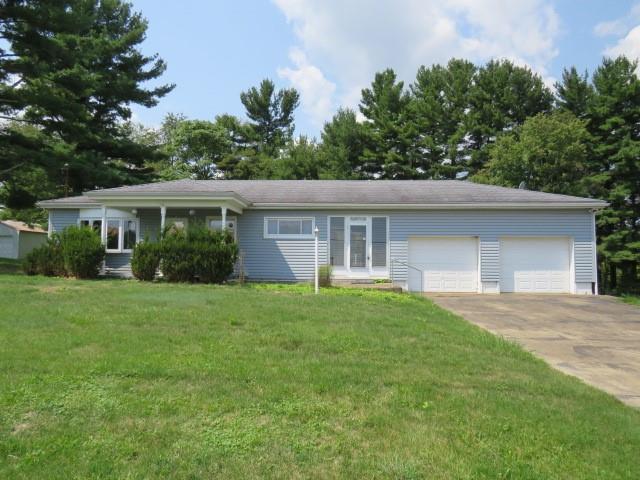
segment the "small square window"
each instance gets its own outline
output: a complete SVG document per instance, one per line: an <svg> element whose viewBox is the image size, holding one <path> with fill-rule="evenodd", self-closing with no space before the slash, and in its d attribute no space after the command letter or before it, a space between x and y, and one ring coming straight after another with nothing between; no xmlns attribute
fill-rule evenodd
<svg viewBox="0 0 640 480"><path fill-rule="evenodd" d="M276 219L272 219L268 220L268 234L271 235L277 235L278 233L278 220Z"/></svg>

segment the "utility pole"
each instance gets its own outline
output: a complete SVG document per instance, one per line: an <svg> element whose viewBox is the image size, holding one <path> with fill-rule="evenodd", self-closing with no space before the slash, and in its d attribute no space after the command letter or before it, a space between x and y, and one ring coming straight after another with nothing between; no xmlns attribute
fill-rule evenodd
<svg viewBox="0 0 640 480"><path fill-rule="evenodd" d="M64 186L64 196L68 198L69 190L69 165L70 164L66 163L63 165L64 181L65 181Z"/></svg>

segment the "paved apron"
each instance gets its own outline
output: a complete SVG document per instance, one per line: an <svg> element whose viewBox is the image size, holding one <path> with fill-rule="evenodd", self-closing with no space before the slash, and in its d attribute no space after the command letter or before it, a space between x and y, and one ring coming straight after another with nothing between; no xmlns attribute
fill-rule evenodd
<svg viewBox="0 0 640 480"><path fill-rule="evenodd" d="M499 295L449 294L428 294L430 298L439 305L460 315L469 321L494 333L515 341L542 358L558 370L577 377L588 383L609 393L631 406L640 407L640 307L625 304L615 298L606 296L549 295L503 294Z"/></svg>

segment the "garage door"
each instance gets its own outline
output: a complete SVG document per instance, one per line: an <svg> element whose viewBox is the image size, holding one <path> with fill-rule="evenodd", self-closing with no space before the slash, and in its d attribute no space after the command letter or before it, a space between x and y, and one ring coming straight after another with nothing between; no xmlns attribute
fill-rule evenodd
<svg viewBox="0 0 640 480"><path fill-rule="evenodd" d="M500 252L501 264L501 280L500 287L503 292L545 293L570 293L570 272L571 264L570 259L571 251L569 239L564 237L544 237L542 238L508 238L502 239Z"/></svg>
<svg viewBox="0 0 640 480"><path fill-rule="evenodd" d="M430 238L410 238L409 243L409 263L413 268L409 268L408 275L408 286L410 291L420 291L422 283L422 290L430 292L477 292L478 266L477 237L432 237ZM417 268L423 271L423 279L421 283L421 273L415 269Z"/></svg>
<svg viewBox="0 0 640 480"><path fill-rule="evenodd" d="M13 246L13 237L9 236L0 236L0 258L15 258L15 254Z"/></svg>

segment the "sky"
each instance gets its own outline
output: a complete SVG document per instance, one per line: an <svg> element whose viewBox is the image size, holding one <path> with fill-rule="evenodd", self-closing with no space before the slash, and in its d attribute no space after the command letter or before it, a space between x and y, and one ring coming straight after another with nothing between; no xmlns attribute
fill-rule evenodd
<svg viewBox="0 0 640 480"><path fill-rule="evenodd" d="M342 106L357 109L361 90L369 85L376 72L391 67L407 85L412 82L419 66L447 62L451 57L462 58L481 64L493 58L505 58L531 68L550 86L561 77L563 68L571 66L592 72L605 56L624 54L633 58L640 58L640 1L606 0L218 0L133 0L134 9L142 13L149 23L147 38L140 48L147 54L159 54L169 65L159 83L175 83L177 87L154 108L134 107L134 120L156 128L167 113L181 113L189 118L213 120L217 114L228 113L245 118L239 94L269 77L281 88L295 87L301 94L301 104L296 113L296 133L319 137L323 124Z"/></svg>

